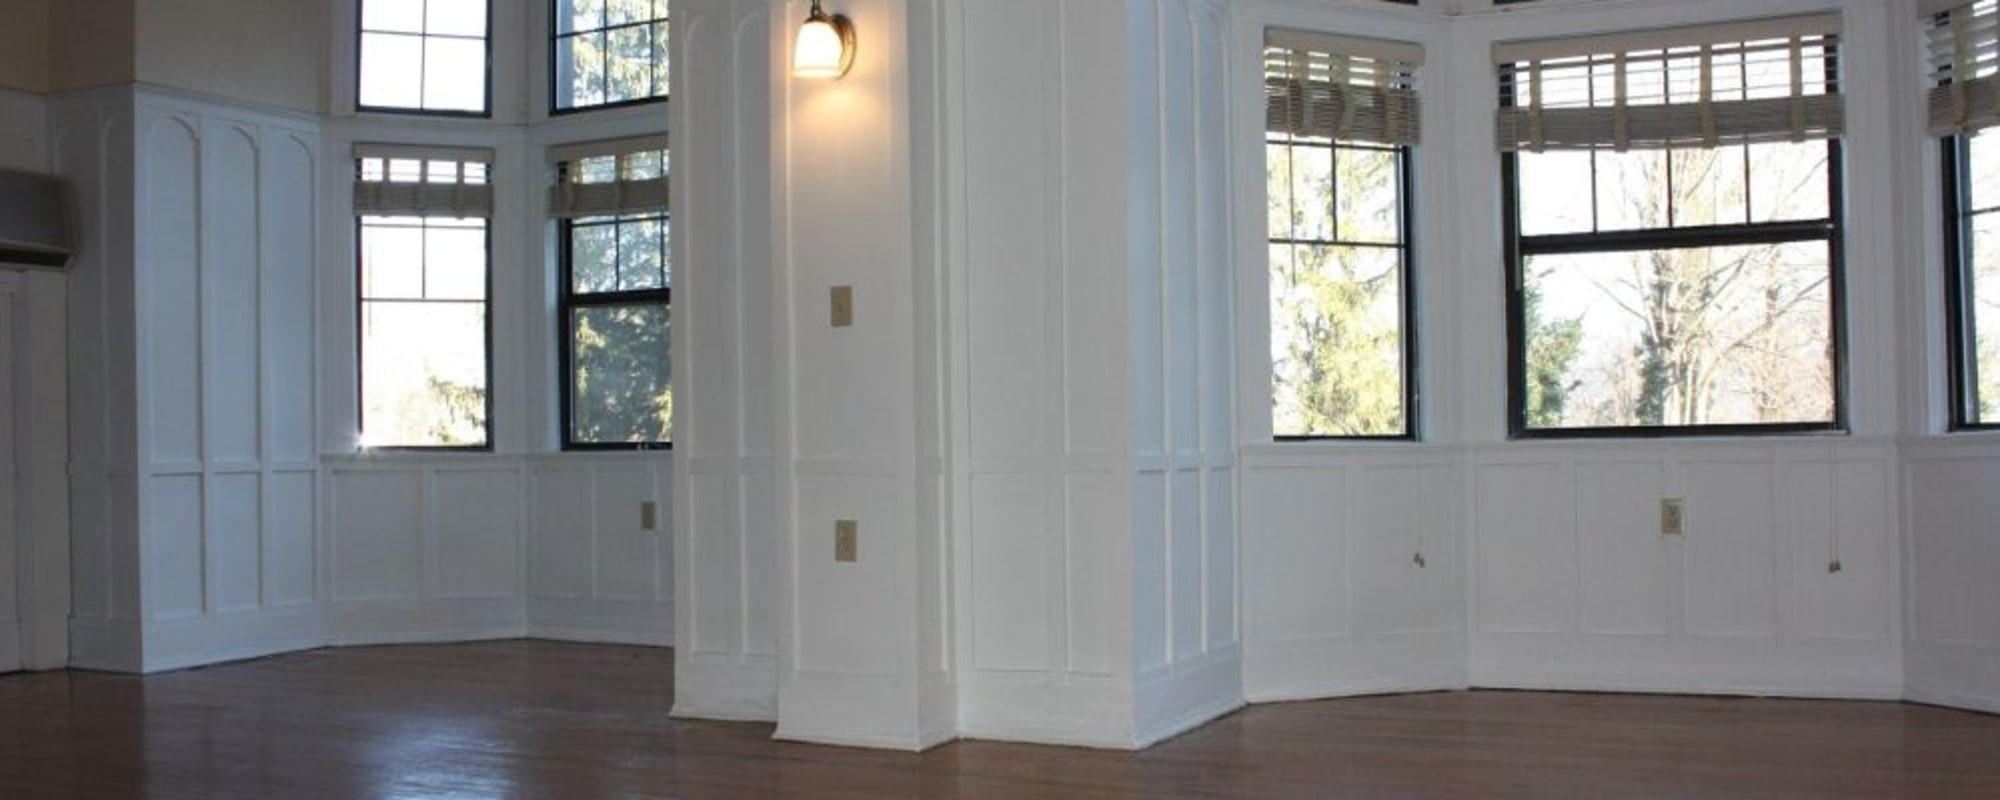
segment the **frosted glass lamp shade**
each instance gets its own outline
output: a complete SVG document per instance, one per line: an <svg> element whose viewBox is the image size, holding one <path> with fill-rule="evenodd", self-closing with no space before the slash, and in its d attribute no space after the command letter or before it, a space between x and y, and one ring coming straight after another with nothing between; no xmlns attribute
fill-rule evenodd
<svg viewBox="0 0 2000 800"><path fill-rule="evenodd" d="M799 30L794 49L793 74L797 78L820 79L836 79L846 74L853 60L855 39L852 24L844 17L827 15L815 0L810 15Z"/></svg>

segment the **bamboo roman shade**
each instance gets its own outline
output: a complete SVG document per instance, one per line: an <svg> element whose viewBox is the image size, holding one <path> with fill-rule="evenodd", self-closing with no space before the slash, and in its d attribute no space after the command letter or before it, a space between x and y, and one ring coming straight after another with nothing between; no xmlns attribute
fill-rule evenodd
<svg viewBox="0 0 2000 800"><path fill-rule="evenodd" d="M550 150L550 159L555 163L555 180L549 191L550 216L563 219L668 211L670 201L670 160L667 137L661 136L559 147Z"/></svg>
<svg viewBox="0 0 2000 800"><path fill-rule="evenodd" d="M2000 4L1992 0L1957 4L1937 12L1927 33L1930 74L1935 86L1928 95L1929 129L1936 136L1971 132L2000 123L2000 12Z"/></svg>
<svg viewBox="0 0 2000 800"><path fill-rule="evenodd" d="M1505 43L1495 46L1503 104L1497 115L1497 144L1502 151L1707 147L1730 143L1838 138L1844 131L1844 106L1837 77L1840 19L1837 13L1611 35Z"/></svg>
<svg viewBox="0 0 2000 800"><path fill-rule="evenodd" d="M493 205L493 189L490 182L493 153L490 149L371 144L356 144L353 151L358 165L353 199L356 215L387 216L446 216L462 218L491 216Z"/></svg>
<svg viewBox="0 0 2000 800"><path fill-rule="evenodd" d="M1421 138L1420 105L1414 76L1423 59L1423 50L1417 45L1274 28L1267 32L1264 60L1267 131L1277 136L1373 142L1396 145L1416 145Z"/></svg>

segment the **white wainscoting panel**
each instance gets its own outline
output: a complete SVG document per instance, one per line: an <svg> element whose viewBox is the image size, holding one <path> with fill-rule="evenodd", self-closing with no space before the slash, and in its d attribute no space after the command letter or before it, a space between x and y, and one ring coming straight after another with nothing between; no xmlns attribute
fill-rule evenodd
<svg viewBox="0 0 2000 800"><path fill-rule="evenodd" d="M535 638L666 646L674 643L671 457L663 453L600 456L576 454L530 461L531 490L525 493L530 507L527 635ZM642 525L642 503L655 503L654 527L649 530Z"/></svg>
<svg viewBox="0 0 2000 800"><path fill-rule="evenodd" d="M1911 562L1908 572L1911 611L1907 644L1907 694L1913 700L2000 713L2000 613L2000 535L1996 535L1995 522L2000 514L2000 443L1986 436L1972 439L1918 441L1905 447L1909 463L1903 488L1908 510Z"/></svg>

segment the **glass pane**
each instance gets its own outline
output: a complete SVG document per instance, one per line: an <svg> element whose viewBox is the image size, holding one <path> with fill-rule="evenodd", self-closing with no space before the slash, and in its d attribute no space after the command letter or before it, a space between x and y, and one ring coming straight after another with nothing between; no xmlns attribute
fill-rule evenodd
<svg viewBox="0 0 2000 800"><path fill-rule="evenodd" d="M611 30L608 41L611 50L606 83L605 102L612 103L643 99L652 96L651 31L650 26L642 25Z"/></svg>
<svg viewBox="0 0 2000 800"><path fill-rule="evenodd" d="M1524 289L1528 425L1534 428L1826 423L1834 418L1830 249L1824 240L1770 245L1549 256L1528 259Z"/></svg>
<svg viewBox="0 0 2000 800"><path fill-rule="evenodd" d="M429 38L427 44L424 61L424 105L425 109L480 112L486 109L486 48L483 40L469 40Z"/></svg>
<svg viewBox="0 0 2000 800"><path fill-rule="evenodd" d="M1519 196L1521 234L1531 236L1535 235L1589 232L1593 230L1592 195L1587 189L1591 184L1591 153L1576 151L1553 151L1541 153L1518 153Z"/></svg>
<svg viewBox="0 0 2000 800"><path fill-rule="evenodd" d="M1603 231L1664 227L1668 224L1667 201L1666 152L1662 150L1636 150L1623 153L1607 150L1595 151L1598 230Z"/></svg>
<svg viewBox="0 0 2000 800"><path fill-rule="evenodd" d="M617 286L617 227L612 224L589 224L577 223L572 226L572 291L578 294L611 291Z"/></svg>
<svg viewBox="0 0 2000 800"><path fill-rule="evenodd" d="M376 299L420 299L423 295L423 232L421 228L386 223L375 217L364 221L361 237L361 297Z"/></svg>
<svg viewBox="0 0 2000 800"><path fill-rule="evenodd" d="M1829 186L1827 169L1831 146L1824 142L1754 144L1749 146L1749 157L1752 170L1750 190L1752 222L1823 219L1829 216Z"/></svg>
<svg viewBox="0 0 2000 800"><path fill-rule="evenodd" d="M485 37L487 32L487 0L425 0L427 23L427 33L460 36Z"/></svg>
<svg viewBox="0 0 2000 800"><path fill-rule="evenodd" d="M627 178L633 180L647 180L656 179L664 175L664 160L662 151L645 151L632 154L627 157Z"/></svg>
<svg viewBox="0 0 2000 800"><path fill-rule="evenodd" d="M1970 371L1968 385L1974 396L1967 399L1975 422L1987 423L2000 421L2000 214L1982 214L1972 219L1971 248L1967 278L1967 295L1964 302L1967 329L1971 336Z"/></svg>
<svg viewBox="0 0 2000 800"><path fill-rule="evenodd" d="M361 37L358 99L361 106L388 108L419 108L422 103L422 84L409 78L421 72L424 50L422 37L391 34L364 33Z"/></svg>
<svg viewBox="0 0 2000 800"><path fill-rule="evenodd" d="M487 239L483 228L434 227L426 232L425 249L425 296L430 299L484 300L487 292Z"/></svg>
<svg viewBox="0 0 2000 800"><path fill-rule="evenodd" d="M1290 206L1285 224L1278 225L1274 230L1289 230L1288 238L1306 241L1332 241L1336 230L1333 212L1333 152L1330 146L1312 145L1292 145L1287 148L1290 160L1290 186L1280 190L1288 192Z"/></svg>
<svg viewBox="0 0 2000 800"><path fill-rule="evenodd" d="M606 4L606 24L613 26L647 21L652 18L652 0L609 0Z"/></svg>
<svg viewBox="0 0 2000 800"><path fill-rule="evenodd" d="M669 55L670 39L669 23L663 21L653 25L652 51L653 83L655 96L667 96L670 91L671 60ZM665 0L658 0L663 6Z"/></svg>
<svg viewBox="0 0 2000 800"><path fill-rule="evenodd" d="M362 439L365 446L471 446L486 444L487 367L486 360L486 309L483 303L437 303L363 302L361 326Z"/></svg>
<svg viewBox="0 0 2000 800"><path fill-rule="evenodd" d="M604 0L557 0L556 22L558 34L601 29L604 24Z"/></svg>
<svg viewBox="0 0 2000 800"><path fill-rule="evenodd" d="M662 305L644 304L574 309L571 318L571 440L578 443L634 443L671 441L672 401L670 358L670 310Z"/></svg>
<svg viewBox="0 0 2000 800"><path fill-rule="evenodd" d="M1271 274L1273 397L1273 434L1280 436L1397 436L1406 432L1402 323L1402 284L1399 248L1272 245Z"/></svg>
<svg viewBox="0 0 2000 800"><path fill-rule="evenodd" d="M1677 227L1740 224L1748 222L1749 198L1747 192L1748 177L1745 146L1736 145L1713 148L1694 148L1669 151L1668 157L1673 176L1673 225Z"/></svg>
<svg viewBox="0 0 2000 800"><path fill-rule="evenodd" d="M665 280L661 233L662 223L656 219L639 219L619 224L619 290L638 290L662 288Z"/></svg>
<svg viewBox="0 0 2000 800"><path fill-rule="evenodd" d="M1340 241L1391 244L1401 243L1398 160L1396 152L1342 147L1336 150L1337 187L1335 191L1338 223L1337 237Z"/></svg>
<svg viewBox="0 0 2000 800"><path fill-rule="evenodd" d="M384 31L414 33L422 33L424 29L424 4L417 0L362 0L361 27L364 31Z"/></svg>
<svg viewBox="0 0 2000 800"><path fill-rule="evenodd" d="M566 94L559 98L559 105L566 108L583 107L602 104L604 100L604 36L601 32L568 37L558 42L559 65L558 70L559 82Z"/></svg>
<svg viewBox="0 0 2000 800"><path fill-rule="evenodd" d="M1968 188L1970 200L1970 210L1981 210L2000 207L2000 128L1988 128L1970 138L1970 184Z"/></svg>

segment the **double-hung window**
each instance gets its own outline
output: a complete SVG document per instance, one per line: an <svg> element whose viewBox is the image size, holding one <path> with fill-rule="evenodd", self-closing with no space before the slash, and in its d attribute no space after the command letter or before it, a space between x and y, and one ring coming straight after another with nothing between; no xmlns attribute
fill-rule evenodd
<svg viewBox="0 0 2000 800"><path fill-rule="evenodd" d="M1844 111L1838 83L1838 14L1597 37L1501 44L1496 49L1502 106L1497 119L1506 195L1512 429L1517 436L1744 433L1837 430L1843 428L1840 145Z"/></svg>
<svg viewBox="0 0 2000 800"><path fill-rule="evenodd" d="M1987 428L2000 426L2000 128L2000 46L2000 2L1981 0L1946 10L1934 17L1929 32L1931 78L1936 83L1929 96L1930 131L1941 137L1945 180L1948 321L1952 397L1950 421L1954 428Z"/></svg>
<svg viewBox="0 0 2000 800"><path fill-rule="evenodd" d="M558 224L559 297L558 308L563 380L562 405L563 444L566 449L642 449L667 446L671 441L673 404L670 357L672 269L668 182L671 162L664 137L561 148L553 155L555 180L550 192L550 209Z"/></svg>
<svg viewBox="0 0 2000 800"><path fill-rule="evenodd" d="M361 443L369 448L484 448L490 446L490 344L488 219L492 211L491 151L455 148L358 145L354 205L357 218L359 395Z"/></svg>
<svg viewBox="0 0 2000 800"><path fill-rule="evenodd" d="M1265 52L1268 273L1272 378L1272 431L1275 438L1406 438L1415 433L1414 333L1410 285L1409 206L1410 153L1420 134L1415 72L1423 53L1415 45L1276 29L1267 32Z"/></svg>
<svg viewBox="0 0 2000 800"><path fill-rule="evenodd" d="M669 33L668 0L551 0L551 107L558 112L642 102L667 96L669 89Z"/></svg>
<svg viewBox="0 0 2000 800"><path fill-rule="evenodd" d="M490 73L489 0L360 0L357 106L362 110L484 116L490 108Z"/></svg>

